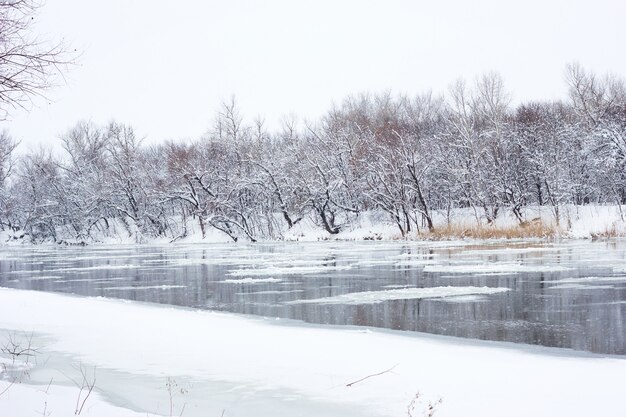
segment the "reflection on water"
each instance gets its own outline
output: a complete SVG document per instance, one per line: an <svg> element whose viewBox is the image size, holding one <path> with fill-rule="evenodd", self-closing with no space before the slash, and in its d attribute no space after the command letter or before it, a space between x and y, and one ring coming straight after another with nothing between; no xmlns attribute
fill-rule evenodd
<svg viewBox="0 0 626 417"><path fill-rule="evenodd" d="M226 244L70 248L66 247L34 247L4 248L0 254L0 286L111 297L249 314L281 317L326 324L373 326L473 338L545 345L612 354L626 355L626 243L570 242L560 244L439 242L416 243L396 242L322 242L312 243ZM449 287L508 287L507 292L453 297L404 299L364 304L299 303L298 300L314 300L367 291L400 291L405 288Z"/></svg>

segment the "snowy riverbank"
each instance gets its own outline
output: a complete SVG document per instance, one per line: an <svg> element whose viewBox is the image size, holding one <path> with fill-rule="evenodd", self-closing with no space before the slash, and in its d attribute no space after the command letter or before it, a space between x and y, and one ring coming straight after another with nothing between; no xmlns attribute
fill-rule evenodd
<svg viewBox="0 0 626 417"><path fill-rule="evenodd" d="M419 231L414 230L402 236L397 225L392 222L386 213L377 211L367 211L351 218L342 225L339 234L329 234L310 216L305 217L291 228L277 228L275 236L260 240L266 241L377 240L446 240L451 239L540 238L583 239L626 236L626 223L622 218L622 213L626 213L626 206L621 209L616 205L587 205L585 206L564 206L559 209L559 221L557 226L554 208L547 206L536 206L526 207L523 211L524 225L520 226L520 222L510 210L501 210L499 215L493 223L487 224L482 213L469 209L454 209L449 212L437 211L432 212L436 233L431 233L423 226ZM175 218L172 222L174 230L186 230L185 234L157 238L129 233L128 226L115 219L109 219L109 230L94 232L86 244L122 244L213 243L232 242L232 238L218 229L206 226L204 237L197 221L192 218L183 219ZM0 245L13 244L28 244L32 243L27 235L21 230L13 231L5 230L0 232ZM71 231L60 228L57 232L59 242L66 244L81 243L73 237ZM42 243L53 243L51 240Z"/></svg>
<svg viewBox="0 0 626 417"><path fill-rule="evenodd" d="M78 297L18 290L0 289L0 327L6 331L33 332L47 340L37 355L52 358L36 366L54 367L54 358L60 356L96 369L103 374L114 370L130 376L104 388L96 381L97 395L89 398L82 415L115 417L158 414L170 415L164 401L151 403L149 394L136 395L124 385L141 379L165 381L167 377L191 379L195 383L187 389L185 416L218 416L226 409L224 416L280 415L278 404L289 403L303 415L347 415L397 416L407 415L407 407L418 391L424 403L417 406L414 416L421 415L428 401L444 400L437 408L437 416L587 416L591 415L622 416L626 405L622 380L626 370L626 359L563 350L380 330L312 326L298 323L168 307L108 299ZM68 415L74 412L79 388L57 386L55 377L51 386L15 385L0 397L0 415L17 417L45 409L55 415ZM104 398L135 409L130 411L108 405ZM198 387L210 387L214 395L207 400ZM224 401L219 386L233 394L228 402ZM7 382L0 382L2 392Z"/></svg>

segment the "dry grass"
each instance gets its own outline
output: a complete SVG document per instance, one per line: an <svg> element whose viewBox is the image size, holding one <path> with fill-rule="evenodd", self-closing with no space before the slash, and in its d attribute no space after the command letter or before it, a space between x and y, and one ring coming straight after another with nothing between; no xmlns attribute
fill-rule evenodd
<svg viewBox="0 0 626 417"><path fill-rule="evenodd" d="M425 239L438 240L461 239L465 238L476 239L514 239L537 238L554 238L560 235L559 229L552 225L547 225L541 222L535 221L516 226L508 226L486 225L476 226L450 225L437 227L431 232L422 233L419 237Z"/></svg>
<svg viewBox="0 0 626 417"><path fill-rule="evenodd" d="M623 228L619 228L615 222L610 226L608 226L603 230L599 232L594 232L590 233L592 240L602 240L622 237L626 237L626 232Z"/></svg>

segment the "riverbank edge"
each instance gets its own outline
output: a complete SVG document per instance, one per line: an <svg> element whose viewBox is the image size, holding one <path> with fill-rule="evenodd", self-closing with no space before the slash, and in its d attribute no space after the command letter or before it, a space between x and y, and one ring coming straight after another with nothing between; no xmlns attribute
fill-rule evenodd
<svg viewBox="0 0 626 417"><path fill-rule="evenodd" d="M609 239L626 237L626 223L623 216L625 209L615 205L602 206L565 206L559 212L558 222L553 209L549 207L526 207L521 220L510 212L503 212L493 221L487 222L483 216L471 209L455 209L449 212L433 212L433 228L429 229L425 224L416 229L403 230L392 221L387 213L376 211L368 211L346 220L337 233L330 233L320 226L313 217L306 217L290 228L276 229L273 237L256 237L255 242L326 241L365 241L369 240L396 241L429 241L472 240L482 241L497 240L536 239L544 241L572 239ZM119 220L111 219L107 230L94 233L85 239L76 238L68 230L61 228L57 231L57 240L34 240L23 230L0 230L0 246L9 245L53 244L72 245L127 244L216 243L234 242L233 237L215 228L201 228L198 222L193 219L175 219L176 228L186 232L180 235L156 237L142 235ZM241 238L237 242L251 242L251 239Z"/></svg>

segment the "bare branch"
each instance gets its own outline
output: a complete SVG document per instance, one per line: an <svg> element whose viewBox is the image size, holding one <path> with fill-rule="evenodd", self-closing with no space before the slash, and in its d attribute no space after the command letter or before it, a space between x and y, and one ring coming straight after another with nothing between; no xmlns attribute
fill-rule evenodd
<svg viewBox="0 0 626 417"><path fill-rule="evenodd" d="M392 372L399 364L397 364L392 367L384 371L369 375L364 377L360 379L347 384L346 383L346 387L350 387L354 385L370 378L382 375L388 373Z"/></svg>

